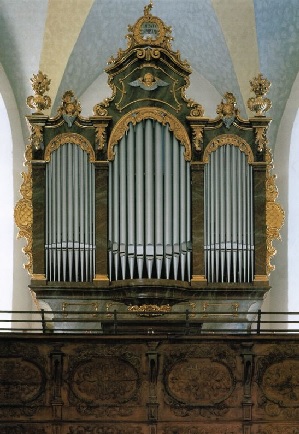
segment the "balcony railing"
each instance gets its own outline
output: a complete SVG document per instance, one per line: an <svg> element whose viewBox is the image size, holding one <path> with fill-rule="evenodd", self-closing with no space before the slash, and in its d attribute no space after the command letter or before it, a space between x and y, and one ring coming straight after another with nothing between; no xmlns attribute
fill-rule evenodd
<svg viewBox="0 0 299 434"><path fill-rule="evenodd" d="M0 333L71 333L84 334L88 333L104 335L145 335L156 334L179 335L222 334L254 334L258 335L268 333L299 333L299 312L263 312L259 310L255 312L235 312L231 313L218 311L201 312L185 311L175 315L168 313L158 314L153 311L146 311L141 314L134 312L120 312L116 310L106 311L86 311L82 312L74 311L0 311Z"/></svg>

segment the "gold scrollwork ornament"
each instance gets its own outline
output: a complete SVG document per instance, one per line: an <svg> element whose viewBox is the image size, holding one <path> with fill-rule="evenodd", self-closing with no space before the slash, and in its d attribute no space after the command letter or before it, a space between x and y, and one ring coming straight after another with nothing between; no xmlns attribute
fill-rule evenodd
<svg viewBox="0 0 299 434"><path fill-rule="evenodd" d="M275 266L271 262L272 257L276 254L276 250L272 244L275 239L281 240L280 231L284 223L285 217L285 213L280 204L276 203L276 200L278 196L278 190L275 182L276 176L271 173L273 168L273 164L272 155L270 150L267 146L266 151L266 160L267 164L266 179L266 234L267 256L267 265L266 263L267 271L268 276L275 268Z"/></svg>
<svg viewBox="0 0 299 434"><path fill-rule="evenodd" d="M28 272L31 276L33 270L32 257L32 229L33 219L32 196L32 169L31 165L32 155L32 149L31 145L27 145L25 155L26 160L25 164L28 168L28 172L23 172L22 174L23 182L21 186L20 191L22 197L17 203L14 210L14 217L15 223L19 230L17 238L25 238L27 242L27 245L23 247L23 253L27 256L28 260L27 264L24 264L24 267Z"/></svg>

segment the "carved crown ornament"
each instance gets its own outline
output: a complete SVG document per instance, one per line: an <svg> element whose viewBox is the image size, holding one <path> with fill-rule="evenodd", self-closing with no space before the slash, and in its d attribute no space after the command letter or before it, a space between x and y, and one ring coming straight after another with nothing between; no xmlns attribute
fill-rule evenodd
<svg viewBox="0 0 299 434"><path fill-rule="evenodd" d="M119 50L116 58L111 57L108 63L108 65L116 64L122 60L130 50L136 48L136 54L138 58L143 58L147 60L160 58L160 50L164 49L170 52L180 64L189 70L191 69L187 62L181 60L179 51L174 52L172 51L171 42L173 38L171 34L172 28L164 23L159 17L152 15L151 11L153 7L152 0L148 5L144 7L144 15L138 19L136 23L127 27L129 32L126 37L128 41L127 48L126 50Z"/></svg>

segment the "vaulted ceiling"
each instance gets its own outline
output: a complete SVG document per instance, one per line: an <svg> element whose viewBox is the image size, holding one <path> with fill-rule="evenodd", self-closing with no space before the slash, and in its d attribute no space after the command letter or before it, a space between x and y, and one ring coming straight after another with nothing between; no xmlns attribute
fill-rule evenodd
<svg viewBox="0 0 299 434"><path fill-rule="evenodd" d="M273 147L281 118L299 68L299 0L154 0L152 14L159 17L172 28L173 50L179 50L183 59L187 59L194 72L194 87L197 101L205 106L200 96L207 101L209 93L219 103L224 92L231 91L236 96L242 117L252 116L247 108L247 100L251 96L249 82L260 71L273 83L268 96L274 105L267 115L273 118L270 136ZM77 97L89 102L83 114L91 116L93 104L112 94L106 84L107 79L103 72L110 57L115 55L120 48L125 48L129 24L134 24L143 13L143 8L150 2L142 0L0 0L0 59L13 91L22 118L31 111L26 105L26 97L32 94L30 79L40 69L51 78L51 87L48 93L52 100L54 113L63 93L71 88ZM213 113L209 106L206 115L216 117L216 105ZM24 122L24 137L28 136Z"/></svg>

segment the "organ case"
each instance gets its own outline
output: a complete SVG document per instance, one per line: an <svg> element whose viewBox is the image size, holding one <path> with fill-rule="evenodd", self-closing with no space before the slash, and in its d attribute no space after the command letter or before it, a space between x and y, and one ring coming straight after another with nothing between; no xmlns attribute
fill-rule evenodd
<svg viewBox="0 0 299 434"><path fill-rule="evenodd" d="M26 151L27 173L22 187L23 197L16 207L15 215L20 234L27 239L28 270L32 277L30 287L40 306L49 311L59 311L70 305L72 310L87 311L94 307L100 312L115 308L120 314L135 311L134 321L144 310L154 311L174 319L187 310L196 318L203 319L209 310L244 316L244 327L248 327L249 312L256 312L261 306L264 295L269 289L269 274L271 270L272 240L278 237L283 218L283 211L269 191L276 191L272 170L272 161L266 134L271 120L264 115L271 105L265 95L271 83L260 74L250 83L255 95L248 103L255 116L247 120L240 117L233 94L228 91L216 109L216 119L205 118L203 107L185 95L192 69L171 46L171 30L160 18L151 15L151 3L133 26L129 26L128 47L110 60L106 70L112 95L94 107L94 114L87 118L81 116L80 104L72 91L66 91L55 117L43 115L43 110L50 105L46 93L50 80L40 71L32 80L35 96L28 97L28 104L37 111L27 117L32 137ZM61 319L60 327L67 327Z"/></svg>

